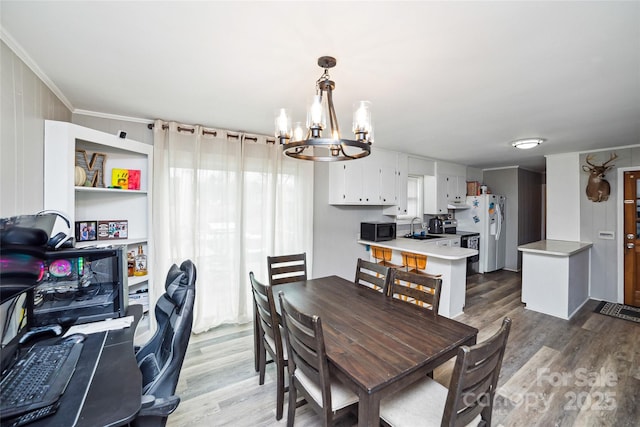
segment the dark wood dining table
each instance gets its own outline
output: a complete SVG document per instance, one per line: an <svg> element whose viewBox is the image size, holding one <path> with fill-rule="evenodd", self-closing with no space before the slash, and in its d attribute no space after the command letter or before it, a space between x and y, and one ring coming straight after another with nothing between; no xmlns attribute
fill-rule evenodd
<svg viewBox="0 0 640 427"><path fill-rule="evenodd" d="M323 325L326 350L332 372L359 396L358 426L379 426L379 408L381 399L424 377L435 368L455 356L459 346L476 344L478 329L442 316L433 316L423 309L398 300L386 297L380 292L360 286L337 276L331 276L275 286L274 291L278 312L280 311L278 293L283 292L286 298L301 311L320 316Z"/></svg>

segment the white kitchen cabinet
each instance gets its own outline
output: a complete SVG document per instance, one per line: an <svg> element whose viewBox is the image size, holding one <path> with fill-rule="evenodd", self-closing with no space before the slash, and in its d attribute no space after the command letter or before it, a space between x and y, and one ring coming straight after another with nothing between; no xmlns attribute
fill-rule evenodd
<svg viewBox="0 0 640 427"><path fill-rule="evenodd" d="M435 167L435 176L425 176L424 180L425 184L424 199L425 214L447 214L449 204L462 205L466 202L466 166L437 161Z"/></svg>
<svg viewBox="0 0 640 427"><path fill-rule="evenodd" d="M445 214L448 212L447 189L446 191L447 183L445 175L432 176L426 175L424 177L424 214L438 215Z"/></svg>
<svg viewBox="0 0 640 427"><path fill-rule="evenodd" d="M84 247L98 244L125 245L128 252L136 250L141 244L147 257L147 275L128 277L124 286L125 292L149 289L149 300L154 301L152 282L153 278L151 221L152 189L153 146L69 123L46 120L45 124L44 181L44 209L61 211L69 218L73 233L75 222L86 221L127 220L127 239L104 240L76 242L76 247ZM106 155L103 168L103 179L105 187L74 186L74 177L77 149L85 150L90 161L94 152ZM140 190L132 190L108 188L111 184L111 172L113 168L140 170ZM147 325L141 323L140 328L144 329Z"/></svg>
<svg viewBox="0 0 640 427"><path fill-rule="evenodd" d="M394 216L407 214L407 195L408 175L408 155L404 153L397 153L396 159L395 182L395 192L396 190L395 204L384 209L382 214Z"/></svg>
<svg viewBox="0 0 640 427"><path fill-rule="evenodd" d="M329 168L329 203L335 205L392 205L396 203L396 153L374 148L369 156L363 159L330 163Z"/></svg>

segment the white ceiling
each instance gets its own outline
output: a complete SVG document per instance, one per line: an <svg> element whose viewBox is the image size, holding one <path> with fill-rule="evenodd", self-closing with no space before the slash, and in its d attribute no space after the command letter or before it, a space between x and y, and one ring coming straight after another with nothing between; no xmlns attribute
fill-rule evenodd
<svg viewBox="0 0 640 427"><path fill-rule="evenodd" d="M322 72L315 62L320 55L334 55L339 63L330 73L336 84L334 96L342 131L350 132L352 103L365 98L373 102L376 146L484 168L517 165L543 171L545 154L640 144L640 2L484 2L398 2L386 1L328 2L210 1L190 2L0 1L2 37L75 112L88 111L147 119L156 118L271 135L275 108L290 107L299 120L304 120L306 105ZM546 138L547 142L534 150L519 151L508 144L514 139L535 136Z"/></svg>

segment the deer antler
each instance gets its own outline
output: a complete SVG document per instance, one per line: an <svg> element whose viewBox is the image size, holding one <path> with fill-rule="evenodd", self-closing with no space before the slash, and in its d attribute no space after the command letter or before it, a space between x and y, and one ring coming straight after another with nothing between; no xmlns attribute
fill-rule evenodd
<svg viewBox="0 0 640 427"><path fill-rule="evenodd" d="M588 154L585 159L585 162L592 167L596 167L597 166L590 161L593 159L593 155L592 154Z"/></svg>
<svg viewBox="0 0 640 427"><path fill-rule="evenodd" d="M607 164L614 160L618 157L616 153L611 153L610 155L610 159L602 164L602 167L606 167Z"/></svg>

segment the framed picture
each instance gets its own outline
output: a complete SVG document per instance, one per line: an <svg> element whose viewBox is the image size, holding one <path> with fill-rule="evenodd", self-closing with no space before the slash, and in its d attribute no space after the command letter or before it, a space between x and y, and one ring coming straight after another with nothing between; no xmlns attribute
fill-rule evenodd
<svg viewBox="0 0 640 427"><path fill-rule="evenodd" d="M77 242L88 241L93 241L97 240L97 221L76 221L75 224L75 238Z"/></svg>
<svg viewBox="0 0 640 427"><path fill-rule="evenodd" d="M97 240L105 240L128 239L128 221L124 220L106 220L104 221L98 221L97 236Z"/></svg>

